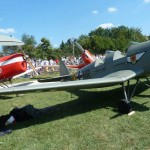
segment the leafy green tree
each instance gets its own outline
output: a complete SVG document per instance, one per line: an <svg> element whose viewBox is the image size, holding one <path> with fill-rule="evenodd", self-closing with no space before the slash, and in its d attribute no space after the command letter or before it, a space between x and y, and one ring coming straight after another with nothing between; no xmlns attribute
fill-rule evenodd
<svg viewBox="0 0 150 150"><path fill-rule="evenodd" d="M4 54L1 50L0 52L0 57L3 57L4 55Z"/></svg>
<svg viewBox="0 0 150 150"><path fill-rule="evenodd" d="M25 43L22 47L23 51L28 55L30 56L28 57L36 57L36 43L37 43L34 37L34 36L26 34L23 34L22 37L22 41Z"/></svg>
<svg viewBox="0 0 150 150"><path fill-rule="evenodd" d="M115 27L108 29L104 29L100 27L92 31L87 35L81 35L77 40L78 43L85 49L89 50L91 53L96 54L105 53L106 50L119 50L123 52L125 52L128 48L129 41L130 42L142 42L148 40L150 40L150 35L148 36L144 36L139 28L130 28L122 25L122 26ZM61 43L59 48L53 48L49 40L45 38L42 38L40 43L37 46L37 43L32 35L24 34L22 36L22 41L25 43L22 48L27 55L28 53L29 57L31 57L44 59L45 58L49 59L51 58L55 59L56 58L61 58L61 56L65 56L72 55L78 56L81 55L81 52L77 47L70 44L69 40L69 38L67 42L63 42ZM2 54L6 55L14 53L19 52L17 47L10 47L6 46L2 48Z"/></svg>
<svg viewBox="0 0 150 150"><path fill-rule="evenodd" d="M60 45L60 48L63 52L65 48L65 45L63 41L62 42Z"/></svg>
<svg viewBox="0 0 150 150"><path fill-rule="evenodd" d="M38 58L45 59L43 58L50 59L48 58L52 57L52 49L53 49L49 40L45 38L43 38L42 37L41 42L37 47L36 55Z"/></svg>
<svg viewBox="0 0 150 150"><path fill-rule="evenodd" d="M51 57L53 60L57 59L61 59L62 54L62 50L59 48L56 49L56 48L52 50L52 54Z"/></svg>
<svg viewBox="0 0 150 150"><path fill-rule="evenodd" d="M68 40L66 43L62 42L60 46L60 48L62 52L62 56L66 56L65 57L69 55L73 55L72 46L70 43L70 39L68 39Z"/></svg>
<svg viewBox="0 0 150 150"><path fill-rule="evenodd" d="M80 44L84 49L89 50L92 52L93 50L91 48L91 44L89 36L85 35L81 35L78 39L77 42L80 43ZM81 51L79 51L79 54L81 54Z"/></svg>
<svg viewBox="0 0 150 150"><path fill-rule="evenodd" d="M4 46L3 45L2 50L3 55L8 55L19 52L19 50L17 46Z"/></svg>
<svg viewBox="0 0 150 150"><path fill-rule="evenodd" d="M89 48L93 48L93 49L96 53L99 52L103 52L108 49L116 50L118 49L124 52L125 52L128 47L127 47L129 42L131 41L142 42L147 40L147 38L143 35L142 34L141 30L138 28L129 28L125 26L118 26L120 27L116 27L109 29L97 28L97 29L90 32L89 35L90 40L91 44L91 47Z"/></svg>

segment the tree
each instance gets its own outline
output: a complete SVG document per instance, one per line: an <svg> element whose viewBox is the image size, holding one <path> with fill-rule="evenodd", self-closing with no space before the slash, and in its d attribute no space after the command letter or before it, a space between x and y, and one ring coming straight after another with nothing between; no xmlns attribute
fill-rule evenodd
<svg viewBox="0 0 150 150"><path fill-rule="evenodd" d="M81 46L85 49L89 50L91 47L90 39L89 36L85 35L81 35L78 40L78 44L79 42ZM91 51L92 53L92 48ZM80 53L81 53L81 52L80 51Z"/></svg>
<svg viewBox="0 0 150 150"><path fill-rule="evenodd" d="M1 50L0 52L0 57L3 57L4 55L4 54Z"/></svg>
<svg viewBox="0 0 150 150"><path fill-rule="evenodd" d="M35 57L36 55L36 47L35 46L37 42L35 40L34 36L26 34L23 34L22 36L22 40L25 44L22 46L23 51L28 55L30 56L28 57Z"/></svg>
<svg viewBox="0 0 150 150"><path fill-rule="evenodd" d="M37 52L36 56L39 58L44 59L44 58L49 59L51 56L52 58L52 51L53 49L51 45L49 40L45 38L43 38L42 37L41 42L37 47Z"/></svg>
<svg viewBox="0 0 150 150"><path fill-rule="evenodd" d="M142 42L147 40L147 38L143 35L142 34L140 29L138 28L129 28L125 26L120 26L118 27L114 27L110 29L97 28L96 30L90 32L89 34L91 45L91 49L93 46L94 51L97 51L99 48L98 52L99 51L105 52L104 51L108 49L116 50L118 49L124 52L125 51L126 51L128 43L131 41Z"/></svg>
<svg viewBox="0 0 150 150"><path fill-rule="evenodd" d="M3 46L2 48L2 52L4 55L8 55L19 52L19 50L17 46Z"/></svg>

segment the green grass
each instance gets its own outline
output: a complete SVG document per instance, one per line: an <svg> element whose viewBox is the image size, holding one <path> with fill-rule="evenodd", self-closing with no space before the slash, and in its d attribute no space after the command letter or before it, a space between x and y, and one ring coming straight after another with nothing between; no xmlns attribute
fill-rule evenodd
<svg viewBox="0 0 150 150"><path fill-rule="evenodd" d="M132 103L135 114L132 116L124 115L117 112L117 104L122 97L123 99L123 94L122 89L118 86L108 88L68 91L47 92L41 93L31 93L18 97L14 95L1 96L0 105L0 115L6 114L16 106L20 107L28 104L32 104L37 108L41 108L49 106L57 106L60 110L56 112L51 113L34 120L30 120L12 125L13 132L12 133L2 137L0 137L0 150L69 150L136 150L150 150L150 101L149 99L150 95L150 90L145 87L144 85L140 84L136 92Z"/></svg>

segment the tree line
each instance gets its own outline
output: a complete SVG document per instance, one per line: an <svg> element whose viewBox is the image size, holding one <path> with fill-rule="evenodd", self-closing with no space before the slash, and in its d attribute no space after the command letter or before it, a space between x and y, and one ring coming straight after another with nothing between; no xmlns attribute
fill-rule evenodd
<svg viewBox="0 0 150 150"><path fill-rule="evenodd" d="M80 36L76 39L79 44L85 49L89 50L91 53L96 54L104 54L106 50L119 50L125 53L127 49L130 44L130 42L142 42L148 40L150 40L150 35L148 36L143 35L141 30L138 28L131 28L124 26L118 26L120 27L115 27L108 29L104 29L100 27L92 31L87 35L82 35ZM76 47L70 44L69 39L68 38L67 42L62 41L62 42L58 48L54 48L51 43L47 38L41 38L41 41L38 45L33 35L23 34L21 40L25 43L22 47L22 49L30 58L43 59L45 58L49 60L50 58L54 59L59 58L62 56L68 56L73 55L78 56L82 53ZM3 46L2 49L1 55L6 55L18 52L22 52L17 48L15 47ZM73 54L73 50L74 48L74 52Z"/></svg>

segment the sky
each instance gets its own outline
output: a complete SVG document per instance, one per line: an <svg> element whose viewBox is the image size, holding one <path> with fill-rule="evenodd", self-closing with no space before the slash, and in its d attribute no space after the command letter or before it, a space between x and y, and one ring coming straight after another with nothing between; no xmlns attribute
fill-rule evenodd
<svg viewBox="0 0 150 150"><path fill-rule="evenodd" d="M66 42L70 38L77 38L81 35L87 35L93 30L99 27L106 28L116 27L122 25L129 27L140 28L144 35L150 35L150 0L6 0L4 1L0 1L0 34L7 35L11 35L16 38L20 39L23 34L33 35L38 44L41 38L45 38L49 39L53 47L58 47L62 41Z"/></svg>

